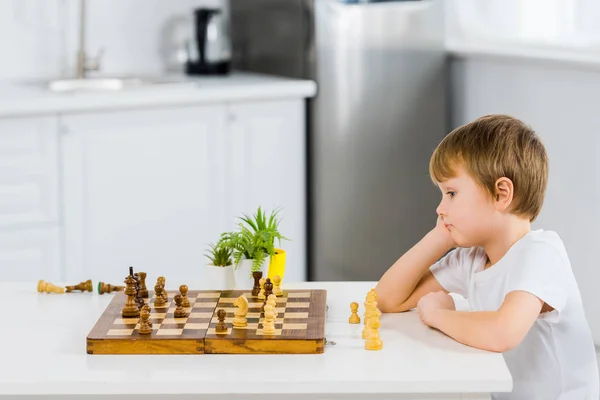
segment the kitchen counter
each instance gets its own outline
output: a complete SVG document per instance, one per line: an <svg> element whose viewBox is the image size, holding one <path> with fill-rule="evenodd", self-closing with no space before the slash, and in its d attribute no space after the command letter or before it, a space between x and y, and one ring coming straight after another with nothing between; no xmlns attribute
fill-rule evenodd
<svg viewBox="0 0 600 400"><path fill-rule="evenodd" d="M315 82L308 80L291 79L267 75L235 72L228 76L216 76L184 79L180 82L151 84L128 88L117 91L96 91L52 92L44 88L41 83L30 83L0 82L0 118L27 115L36 115L117 109L184 105L241 100L257 100L295 97L313 97L317 90Z"/></svg>
<svg viewBox="0 0 600 400"><path fill-rule="evenodd" d="M145 399L167 395L171 398L209 398L280 399L348 397L355 398L489 399L489 392L512 390L511 376L501 354L479 350L462 345L438 331L425 326L414 311L398 314L382 314L380 332L384 348L379 351L366 351L361 336L363 325L349 325L350 302L357 301L362 319L364 297L374 282L308 282L283 285L283 289L302 288L326 289L329 308L326 323L326 344L324 354L310 355L160 355L153 356L87 355L85 338L112 298L113 294L68 293L63 295L36 292L37 282L24 283L0 283L0 291L11 306L4 309L0 332L0 397L23 395L35 397L76 395L78 399L88 396L93 398L130 396ZM202 288L187 282L191 289Z"/></svg>

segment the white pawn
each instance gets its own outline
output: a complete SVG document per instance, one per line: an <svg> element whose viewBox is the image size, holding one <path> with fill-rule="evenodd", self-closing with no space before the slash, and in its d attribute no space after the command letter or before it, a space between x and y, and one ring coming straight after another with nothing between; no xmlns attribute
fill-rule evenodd
<svg viewBox="0 0 600 400"><path fill-rule="evenodd" d="M269 304L272 306L275 317L275 319L278 315L278 312L276 308L276 296L273 294L272 294L268 296L267 300L267 304Z"/></svg>
<svg viewBox="0 0 600 400"><path fill-rule="evenodd" d="M263 323L263 334L267 335L271 335L275 334L275 316L273 310L274 312L272 305L268 304L264 306L265 310L265 317Z"/></svg>
<svg viewBox="0 0 600 400"><path fill-rule="evenodd" d="M273 294L276 296L282 296L283 294L283 292L281 288L281 278L279 275L275 275L273 278Z"/></svg>

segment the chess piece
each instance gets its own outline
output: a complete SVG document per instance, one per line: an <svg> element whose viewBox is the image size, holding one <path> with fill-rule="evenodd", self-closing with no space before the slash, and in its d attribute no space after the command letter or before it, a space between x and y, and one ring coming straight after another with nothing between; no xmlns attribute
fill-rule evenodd
<svg viewBox="0 0 600 400"><path fill-rule="evenodd" d="M111 292L124 291L125 287L123 286L115 286L108 284L103 283L105 282L99 282L97 287L99 295L100 294L109 293Z"/></svg>
<svg viewBox="0 0 600 400"><path fill-rule="evenodd" d="M184 308L188 308L191 306L190 303L190 302L187 296L188 289L187 285L181 285L179 289L181 294L182 301L182 305Z"/></svg>
<svg viewBox="0 0 600 400"><path fill-rule="evenodd" d="M383 342L381 341L378 329L380 326L380 322L378 318L371 318L368 323L369 331L369 335L365 343L365 350L381 350L383 346Z"/></svg>
<svg viewBox="0 0 600 400"><path fill-rule="evenodd" d="M261 287L260 280L262 277L262 271L253 271L252 274L254 281L254 285L251 293L253 297L254 296L258 296L261 290Z"/></svg>
<svg viewBox="0 0 600 400"><path fill-rule="evenodd" d="M166 301L164 300L163 291L164 290L161 285L157 283L155 286L155 293L154 306L157 307L161 307L165 305Z"/></svg>
<svg viewBox="0 0 600 400"><path fill-rule="evenodd" d="M359 324L360 322L360 318L357 313L359 307L357 302L352 302L350 306L351 310L351 315L349 319L349 323L354 324Z"/></svg>
<svg viewBox="0 0 600 400"><path fill-rule="evenodd" d="M264 300L266 298L265 296L265 292L264 283L266 282L266 278L262 278L259 280L260 290L258 295L258 299Z"/></svg>
<svg viewBox="0 0 600 400"><path fill-rule="evenodd" d="M157 281L161 286L163 290L162 292L162 296L165 302L167 302L169 301L168 294L165 288L166 288L166 279L163 277L161 276L157 278Z"/></svg>
<svg viewBox="0 0 600 400"><path fill-rule="evenodd" d="M143 312L145 309L149 314L151 313L151 309L149 305L147 304L145 304L142 308L141 312ZM148 319L148 324L151 328L152 326L152 321L151 323Z"/></svg>
<svg viewBox="0 0 600 400"><path fill-rule="evenodd" d="M64 288L48 282L46 282L43 280L39 280L38 283L38 292L53 293L61 294L65 293L65 289Z"/></svg>
<svg viewBox="0 0 600 400"><path fill-rule="evenodd" d="M184 309L182 303L184 298L180 295L178 294L174 296L174 300L176 304L176 308L174 312L174 318L186 318L188 315Z"/></svg>
<svg viewBox="0 0 600 400"><path fill-rule="evenodd" d="M224 309L218 309L217 314L218 322L215 328L215 332L218 333L227 333L228 331L227 327L224 321L225 321L226 313Z"/></svg>
<svg viewBox="0 0 600 400"><path fill-rule="evenodd" d="M125 293L127 296L126 304L122 310L122 316L126 318L139 317L140 313L140 310L138 306L135 302L135 297L137 293L135 289L135 281L132 275L128 275L125 280L126 286Z"/></svg>
<svg viewBox="0 0 600 400"><path fill-rule="evenodd" d="M238 307L234 315L235 315L233 322L233 327L238 328L247 327L247 320L246 316L248 312L248 301L245 296L241 295L234 301L233 305Z"/></svg>
<svg viewBox="0 0 600 400"><path fill-rule="evenodd" d="M363 339L367 339L369 335L369 320L371 319L375 319L379 320L380 314L379 310L374 305L367 302L365 302L365 307L368 309L366 310L364 319L366 320L366 323L362 333L362 337Z"/></svg>
<svg viewBox="0 0 600 400"><path fill-rule="evenodd" d="M263 322L263 327L262 331L264 335L271 335L275 334L275 316L273 311L273 307L270 303L264 306L265 312L265 316Z"/></svg>
<svg viewBox="0 0 600 400"><path fill-rule="evenodd" d="M143 309L140 314L140 323L138 331L140 335L148 335L152 333L152 328L149 322L149 319L150 313L147 309Z"/></svg>
<svg viewBox="0 0 600 400"><path fill-rule="evenodd" d="M135 291L136 289L135 301L139 308L141 309L145 303L144 299L141 295L140 282L139 274L134 272L133 277L135 281Z"/></svg>
<svg viewBox="0 0 600 400"><path fill-rule="evenodd" d="M274 313L276 319L278 315L278 312L276 308L276 296L273 294L271 294L267 299L267 303L265 304L269 304L273 307L273 311Z"/></svg>
<svg viewBox="0 0 600 400"><path fill-rule="evenodd" d="M76 285L66 286L65 288L67 293L68 292L79 291L83 292L86 291L93 292L92 282L91 280L87 280Z"/></svg>
<svg viewBox="0 0 600 400"><path fill-rule="evenodd" d="M283 291L281 289L281 277L278 275L277 275L273 277L273 283L274 285L273 290L273 294L275 294L277 296L281 296L283 295Z"/></svg>
<svg viewBox="0 0 600 400"><path fill-rule="evenodd" d="M364 304L365 308L365 312L364 325L366 326L368 322L366 313L373 308L377 309L377 294L375 290L376 289L370 289L368 293L367 292L366 300Z"/></svg>
<svg viewBox="0 0 600 400"><path fill-rule="evenodd" d="M149 294L147 289L145 279L146 281L147 273L145 272L140 272L138 273L139 279L139 285L140 287L139 292L141 297L144 298L148 298Z"/></svg>
<svg viewBox="0 0 600 400"><path fill-rule="evenodd" d="M272 293L273 284L270 279L271 278L266 278L266 280L264 284L264 294L265 298L263 304L263 310L267 300L267 299L273 292Z"/></svg>

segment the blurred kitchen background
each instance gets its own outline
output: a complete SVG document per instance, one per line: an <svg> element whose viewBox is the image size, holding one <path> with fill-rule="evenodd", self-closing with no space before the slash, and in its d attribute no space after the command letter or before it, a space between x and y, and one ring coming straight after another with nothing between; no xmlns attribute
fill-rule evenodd
<svg viewBox="0 0 600 400"><path fill-rule="evenodd" d="M600 345L600 269L595 251L600 241L600 134L600 119L595 115L600 105L600 2L593 0L453 0L439 1L271 0L0 0L0 278L7 281L38 280L74 282L91 278L120 284L129 266L193 286L201 278L207 244L216 241L220 232L233 229L240 214L281 208L281 232L292 240L281 243L287 253L286 280L376 280L397 258L434 226L439 193L428 177L428 160L436 144L453 128L487 113L509 113L532 125L545 142L550 156L550 179L544 209L533 227L557 231L567 246L596 341Z"/></svg>

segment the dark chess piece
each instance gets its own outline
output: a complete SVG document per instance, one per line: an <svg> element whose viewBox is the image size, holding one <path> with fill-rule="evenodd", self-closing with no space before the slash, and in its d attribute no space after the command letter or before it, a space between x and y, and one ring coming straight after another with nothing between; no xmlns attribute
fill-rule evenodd
<svg viewBox="0 0 600 400"><path fill-rule="evenodd" d="M258 296L258 293L259 295L261 289L260 284L260 278L261 280L263 274L262 271L253 271L252 274L254 281L252 292L251 291L252 296Z"/></svg>
<svg viewBox="0 0 600 400"><path fill-rule="evenodd" d="M262 310L264 311L264 304L265 306L268 299L268 298L272 293L273 295L273 284L270 279L271 278L267 278L264 284L265 294L265 298L263 304Z"/></svg>
<svg viewBox="0 0 600 400"><path fill-rule="evenodd" d="M103 283L105 282L99 282L97 289L99 294L109 293L111 292L124 291L125 287L126 286L115 286L108 284Z"/></svg>
<svg viewBox="0 0 600 400"><path fill-rule="evenodd" d="M134 273L133 276L135 280L135 284L136 296L135 301L139 308L141 309L145 303L144 299L141 295L140 283L140 279L138 273Z"/></svg>
<svg viewBox="0 0 600 400"><path fill-rule="evenodd" d="M167 292L165 288L166 286L166 280L164 277L160 276L157 279L157 283L161 285L163 289L162 294L164 301L167 302L169 301Z"/></svg>
<svg viewBox="0 0 600 400"><path fill-rule="evenodd" d="M148 298L149 296L145 281L147 276L147 272L139 272L138 274L139 278L139 282L140 290L139 288L140 296L143 298Z"/></svg>
<svg viewBox="0 0 600 400"><path fill-rule="evenodd" d="M181 285L179 289L180 289L180 291L182 299L182 306L185 308L189 308L190 306L190 302L187 296L188 289L187 285Z"/></svg>
<svg viewBox="0 0 600 400"><path fill-rule="evenodd" d="M174 296L174 300L176 304L176 308L174 312L174 318L185 318L188 316L183 307L182 304L183 299L181 295L180 296L179 294Z"/></svg>
<svg viewBox="0 0 600 400"><path fill-rule="evenodd" d="M139 334L142 335L148 335L152 333L152 328L150 324L149 319L150 314L148 310L144 308L141 312L140 317L140 323L139 321L140 326L138 330Z"/></svg>
<svg viewBox="0 0 600 400"><path fill-rule="evenodd" d="M224 309L218 309L217 314L218 322L215 328L215 332L218 333L227 333L228 330L226 325L224 321L225 321L226 313Z"/></svg>
<svg viewBox="0 0 600 400"><path fill-rule="evenodd" d="M147 304L143 306L141 312L146 311L150 314L151 312L151 307ZM152 321L151 323L149 319L148 322L148 324L151 328L152 326Z"/></svg>
<svg viewBox="0 0 600 400"><path fill-rule="evenodd" d="M165 305L166 303L162 294L164 289L162 287L158 282L155 286L155 293L154 306L157 307L155 306L161 307Z"/></svg>
<svg viewBox="0 0 600 400"><path fill-rule="evenodd" d="M70 286L65 286L66 292L79 291L83 292L86 291L93 292L92 280L88 280L84 282L80 282L79 284Z"/></svg>
<svg viewBox="0 0 600 400"><path fill-rule="evenodd" d="M136 292L135 287L135 281L131 275L128 275L125 281L126 285L125 293L127 296L127 300L125 305L122 311L122 316L125 318L139 317L140 313L140 310L135 301Z"/></svg>

